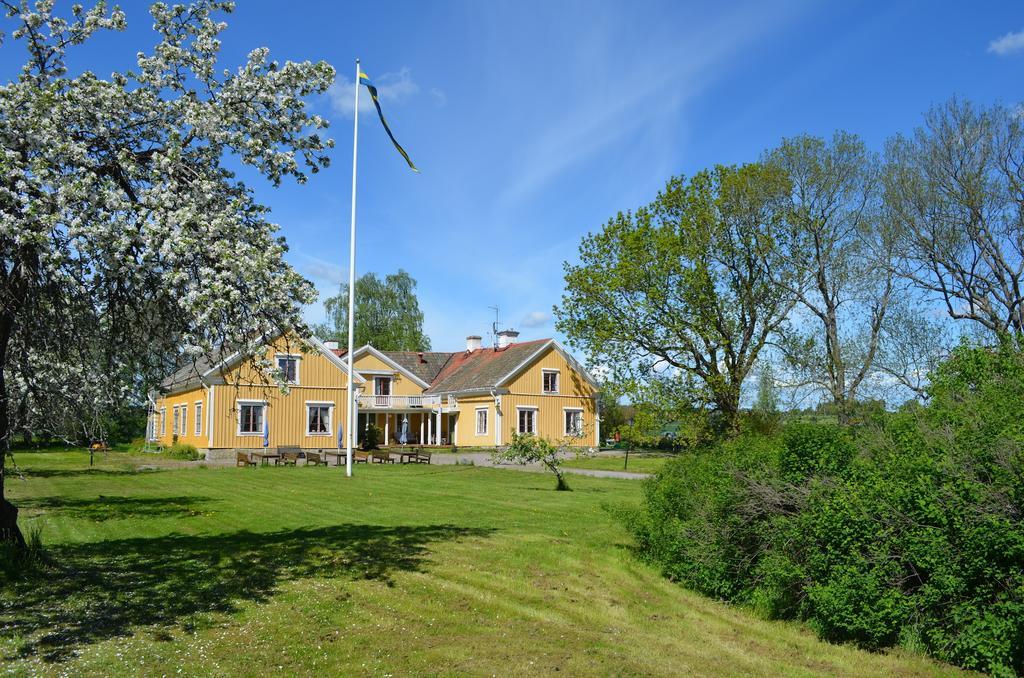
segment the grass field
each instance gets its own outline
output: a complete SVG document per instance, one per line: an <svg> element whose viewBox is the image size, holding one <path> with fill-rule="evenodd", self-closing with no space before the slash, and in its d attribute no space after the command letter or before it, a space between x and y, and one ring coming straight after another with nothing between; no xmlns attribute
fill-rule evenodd
<svg viewBox="0 0 1024 678"><path fill-rule="evenodd" d="M656 473L671 457L664 454L630 453L627 465L624 469L624 454L619 454L612 456L599 456L577 459L570 459L563 463L566 468L575 468L616 471L626 471L636 473Z"/></svg>
<svg viewBox="0 0 1024 678"><path fill-rule="evenodd" d="M635 505L641 486L634 481L573 477L573 492L554 492L551 476L465 466L369 466L347 480L338 468L190 468L136 472L131 458L111 453L90 470L87 453L19 453L17 460L26 480L8 480L12 500L22 508L23 527L41 526L53 564L44 576L7 585L0 591L0 656L10 673L95 674L393 674L680 674L807 675L824 672L847 675L929 675L952 670L910 654L872 654L820 642L801 626L768 622L678 588L635 559L626 534L605 506Z"/></svg>

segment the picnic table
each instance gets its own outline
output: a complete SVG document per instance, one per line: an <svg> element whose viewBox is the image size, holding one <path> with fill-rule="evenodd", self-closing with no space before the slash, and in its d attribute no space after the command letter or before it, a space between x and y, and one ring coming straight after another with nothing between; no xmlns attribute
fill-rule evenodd
<svg viewBox="0 0 1024 678"><path fill-rule="evenodd" d="M259 459L262 465L267 466L271 460L275 465L278 465L280 461L281 457L277 452L268 452L253 452L251 456L255 459Z"/></svg>

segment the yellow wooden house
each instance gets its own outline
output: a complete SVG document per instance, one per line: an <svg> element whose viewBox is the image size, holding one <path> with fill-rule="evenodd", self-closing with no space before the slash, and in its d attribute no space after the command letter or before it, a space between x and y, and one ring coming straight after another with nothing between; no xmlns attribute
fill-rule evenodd
<svg viewBox="0 0 1024 678"><path fill-rule="evenodd" d="M578 361L553 339L517 342L518 333L510 330L498 333L496 346L483 347L480 336L468 336L464 352L382 352L367 344L353 354L353 384L356 408L355 445L359 444L371 423L383 432L385 446L414 445L488 447L507 445L514 433L530 433L584 448L600 444L600 423L597 410L597 384ZM162 383L160 391L151 398L150 439L167 446L175 439L207 451L208 457L229 456L237 449L254 450L264 447L295 446L305 449L339 448L349 432L347 417L347 359L334 343L285 336L260 356L235 355L218 362L202 362L182 368ZM285 393L267 380L268 367L287 384Z"/></svg>

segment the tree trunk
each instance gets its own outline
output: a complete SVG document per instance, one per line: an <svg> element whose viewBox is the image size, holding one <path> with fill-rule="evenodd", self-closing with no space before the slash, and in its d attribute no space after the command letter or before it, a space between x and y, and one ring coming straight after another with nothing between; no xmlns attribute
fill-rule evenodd
<svg viewBox="0 0 1024 678"><path fill-rule="evenodd" d="M6 380L5 369L13 319L8 317L0 319L0 542L13 544L19 548L25 548L25 541L17 523L18 509L7 500L5 492L6 468L12 434L9 406L10 401Z"/></svg>

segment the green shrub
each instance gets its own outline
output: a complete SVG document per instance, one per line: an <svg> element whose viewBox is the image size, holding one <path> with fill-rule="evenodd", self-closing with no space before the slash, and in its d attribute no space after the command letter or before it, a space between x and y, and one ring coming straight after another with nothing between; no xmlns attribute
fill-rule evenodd
<svg viewBox="0 0 1024 678"><path fill-rule="evenodd" d="M669 578L712 596L753 606L768 617L804 620L824 638L876 648L902 644L963 667L1000 674L1024 673L1024 357L1009 344L993 350L963 347L934 375L930 404L859 424L855 433L835 425L788 424L778 436L764 435L752 427L735 439L683 454L645 484L642 507L625 518L642 556L658 564Z"/></svg>
<svg viewBox="0 0 1024 678"><path fill-rule="evenodd" d="M360 443L362 450L369 451L379 449L380 443L383 436L383 431L377 426L370 424L365 429L361 438Z"/></svg>
<svg viewBox="0 0 1024 678"><path fill-rule="evenodd" d="M181 443L175 443L163 452L164 456L171 459L194 461L200 458L197 448L191 444Z"/></svg>
<svg viewBox="0 0 1024 678"><path fill-rule="evenodd" d="M815 475L840 475L847 469L854 454L855 449L849 432L837 425L826 425L794 422L786 426L783 431L784 446L779 460L780 468L783 477L792 482L803 482Z"/></svg>

